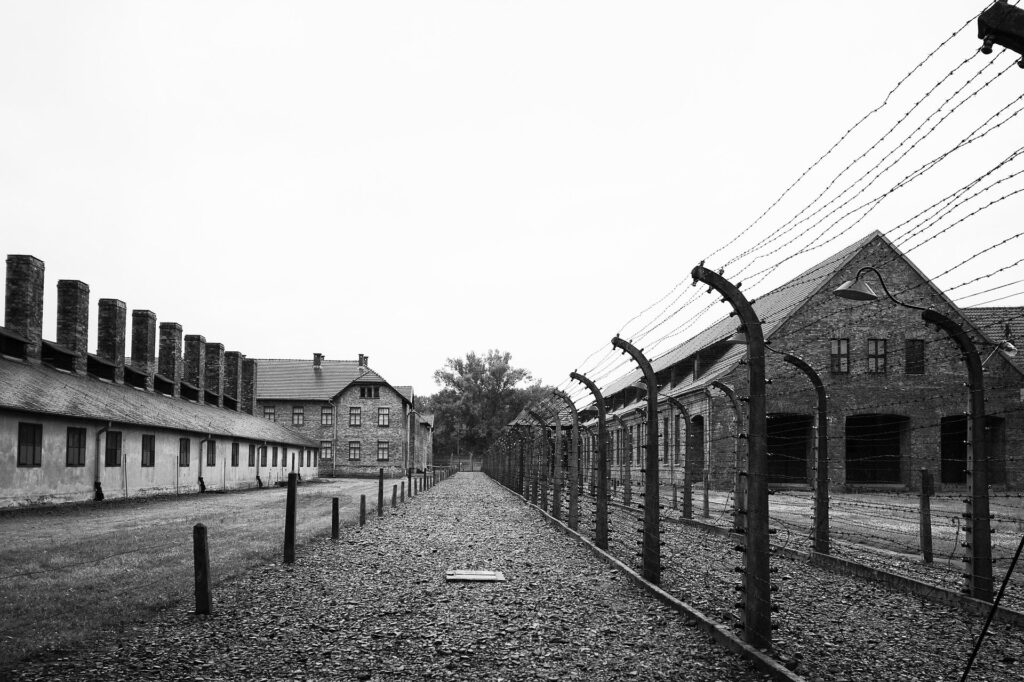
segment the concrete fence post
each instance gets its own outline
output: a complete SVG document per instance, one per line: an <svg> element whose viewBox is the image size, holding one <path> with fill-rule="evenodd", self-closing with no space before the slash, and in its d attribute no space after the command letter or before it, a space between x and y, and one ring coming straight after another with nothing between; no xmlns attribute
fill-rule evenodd
<svg viewBox="0 0 1024 682"><path fill-rule="evenodd" d="M391 504L391 508L393 509L397 508L397 503L398 485L394 483L392 491Z"/></svg>
<svg viewBox="0 0 1024 682"><path fill-rule="evenodd" d="M210 590L209 559L207 540L207 529L203 523L194 524L193 533L195 591L196 614L210 614L212 610L212 598Z"/></svg>
<svg viewBox="0 0 1024 682"><path fill-rule="evenodd" d="M360 503L359 522L360 526L364 526L366 522L366 498L365 494L360 495Z"/></svg>
<svg viewBox="0 0 1024 682"><path fill-rule="evenodd" d="M284 563L289 564L294 563L295 559L295 542L297 475L296 473L288 473L285 522L284 555L283 559Z"/></svg>
<svg viewBox="0 0 1024 682"><path fill-rule="evenodd" d="M934 486L932 473L925 468L921 468L920 515L920 542L924 563L933 563L933 558L930 503L930 498L934 493Z"/></svg>
<svg viewBox="0 0 1024 682"><path fill-rule="evenodd" d="M378 517L382 517L384 512L384 468L379 468L378 488L377 511Z"/></svg>

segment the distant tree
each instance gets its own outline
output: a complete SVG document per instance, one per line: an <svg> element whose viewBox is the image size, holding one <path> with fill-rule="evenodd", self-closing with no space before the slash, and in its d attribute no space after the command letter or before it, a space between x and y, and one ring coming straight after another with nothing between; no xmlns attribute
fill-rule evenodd
<svg viewBox="0 0 1024 682"><path fill-rule="evenodd" d="M512 366L510 353L497 350L489 350L483 357L471 351L463 357L447 359L443 367L434 372L434 379L442 389L431 396L417 398L418 411L435 415L434 450L442 459L458 453L471 453L479 457L486 450L504 427L529 403L550 395L550 387L545 387L538 383L528 384L532 379L530 371Z"/></svg>

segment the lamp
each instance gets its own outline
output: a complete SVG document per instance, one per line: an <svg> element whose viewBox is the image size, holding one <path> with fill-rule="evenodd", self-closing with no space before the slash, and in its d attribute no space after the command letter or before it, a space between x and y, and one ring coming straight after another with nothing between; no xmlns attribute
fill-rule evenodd
<svg viewBox="0 0 1024 682"><path fill-rule="evenodd" d="M1018 353L1018 349L1008 340L1004 339L998 343L989 355L985 359L982 363L983 367L997 351L1002 351L1008 358L1016 357Z"/></svg>
<svg viewBox="0 0 1024 682"><path fill-rule="evenodd" d="M877 301L879 297L867 283L861 279L864 274L870 271L876 275L881 286L887 297L895 303L903 307L919 310L926 310L926 308L907 303L898 299L889 291L881 274L877 269L871 266L866 266L859 269L853 280L846 281L833 291L834 295L841 298L858 301Z"/></svg>

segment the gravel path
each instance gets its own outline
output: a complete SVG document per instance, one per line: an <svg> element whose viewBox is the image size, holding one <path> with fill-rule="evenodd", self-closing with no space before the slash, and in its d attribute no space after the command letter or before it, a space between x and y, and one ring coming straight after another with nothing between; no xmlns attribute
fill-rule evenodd
<svg viewBox="0 0 1024 682"><path fill-rule="evenodd" d="M344 528L339 542L319 541L300 550L295 566L267 565L221 587L215 594L215 616L201 617L191 614L191 598L148 623L125 631L117 640L96 642L87 654L25 665L14 672L13 679L180 679L535 680L585 679L754 680L762 678L742 659L713 644L703 632L645 595L581 546L551 529L536 513L484 475L463 473L443 482L366 527ZM503 571L508 583L449 584L443 579L446 568L478 568Z"/></svg>

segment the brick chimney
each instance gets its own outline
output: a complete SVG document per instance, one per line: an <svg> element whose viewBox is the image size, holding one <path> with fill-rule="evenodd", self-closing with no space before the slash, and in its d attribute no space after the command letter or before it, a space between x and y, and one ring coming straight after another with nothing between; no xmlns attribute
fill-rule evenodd
<svg viewBox="0 0 1024 682"><path fill-rule="evenodd" d="M256 387L258 366L254 359L243 359L242 366L240 396L240 402L239 407L240 411L250 414L254 414L256 405Z"/></svg>
<svg viewBox="0 0 1024 682"><path fill-rule="evenodd" d="M100 299L98 303L98 324L97 355L102 359L115 365L115 382L123 383L126 334L126 304L122 301L115 299Z"/></svg>
<svg viewBox="0 0 1024 682"><path fill-rule="evenodd" d="M363 354L359 354L358 359L358 364L360 367L364 367L368 368L368 356Z"/></svg>
<svg viewBox="0 0 1024 682"><path fill-rule="evenodd" d="M145 385L146 390L153 390L154 381L153 376L156 371L156 315L152 311L144 310L133 310L132 317L131 365L133 369L146 376Z"/></svg>
<svg viewBox="0 0 1024 682"><path fill-rule="evenodd" d="M201 393L204 389L205 369L205 337L198 335L185 335L184 368L184 381L196 387ZM202 401L202 394L199 399Z"/></svg>
<svg viewBox="0 0 1024 682"><path fill-rule="evenodd" d="M5 328L26 338L26 358L31 362L40 362L41 354L44 286L44 262L30 255L8 255L6 264Z"/></svg>
<svg viewBox="0 0 1024 682"><path fill-rule="evenodd" d="M58 294L57 317L57 343L74 352L73 368L76 373L85 373L87 369L89 314L89 285L77 280L59 280L57 286Z"/></svg>
<svg viewBox="0 0 1024 682"><path fill-rule="evenodd" d="M224 394L226 398L231 398L234 402L234 408L239 410L238 403L240 396L243 355L237 351L229 351L224 353Z"/></svg>
<svg viewBox="0 0 1024 682"><path fill-rule="evenodd" d="M216 405L223 408L224 350L224 346L220 343L207 343L205 347L205 382L204 386L205 390L216 395Z"/></svg>
<svg viewBox="0 0 1024 682"><path fill-rule="evenodd" d="M180 324L173 322L164 322L159 325L160 336L159 341L159 354L158 373L173 383L173 397L180 397L180 385L183 367L182 358L182 328Z"/></svg>

